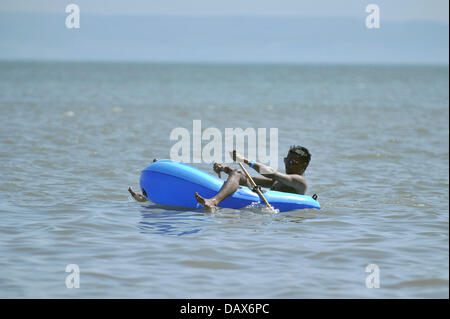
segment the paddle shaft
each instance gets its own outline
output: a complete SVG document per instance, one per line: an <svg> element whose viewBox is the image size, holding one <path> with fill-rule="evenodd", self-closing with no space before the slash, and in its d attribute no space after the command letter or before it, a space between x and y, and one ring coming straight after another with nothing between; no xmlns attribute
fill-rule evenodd
<svg viewBox="0 0 450 319"><path fill-rule="evenodd" d="M241 162L239 162L239 164L247 178L249 179L252 185L256 191L263 200L267 206L269 208L273 210L273 208L268 202L261 191L257 186L257 185L247 171Z"/></svg>

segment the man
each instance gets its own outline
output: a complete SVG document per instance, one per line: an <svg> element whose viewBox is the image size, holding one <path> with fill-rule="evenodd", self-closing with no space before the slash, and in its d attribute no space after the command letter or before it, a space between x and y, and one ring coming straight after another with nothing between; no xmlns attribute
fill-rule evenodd
<svg viewBox="0 0 450 319"><path fill-rule="evenodd" d="M311 155L305 147L299 146L291 146L286 157L284 159L286 173L281 173L270 167L261 163L255 162L251 162L239 153L235 151L230 152L234 161L238 162L242 162L248 165L262 175L262 177L252 177L255 183L259 186L264 187L268 187L272 190L284 192L293 193L304 195L308 184L302 176L308 166L311 159ZM216 173L224 172L229 175L219 192L212 198L204 198L197 193L194 194L198 202L208 210L214 210L220 202L235 192L241 185L251 187L249 182L244 174L238 169L234 170L228 166L225 166L221 164L215 163L213 168ZM144 201L147 199L142 195L137 193L130 187L128 190L137 201Z"/></svg>
<svg viewBox="0 0 450 319"><path fill-rule="evenodd" d="M263 187L268 187L272 190L303 195L305 194L308 185L302 175L303 175L311 159L311 155L305 147L299 146L291 146L286 157L284 159L286 173L281 173L270 167L258 162L251 162L236 151L230 152L234 161L245 163L262 175L263 177L251 177L257 185ZM212 211L223 200L234 193L241 185L248 186L250 185L245 175L239 170L234 170L227 166L215 163L214 166L214 171L219 174L222 171L229 175L227 180L217 194L213 197L208 199L201 196L195 192L196 200L207 209Z"/></svg>

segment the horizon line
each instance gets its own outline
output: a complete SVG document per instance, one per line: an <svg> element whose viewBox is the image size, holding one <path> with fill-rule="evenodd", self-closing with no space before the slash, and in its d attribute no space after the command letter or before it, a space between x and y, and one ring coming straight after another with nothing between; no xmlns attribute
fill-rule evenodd
<svg viewBox="0 0 450 319"><path fill-rule="evenodd" d="M318 61L313 62L299 61L230 61L222 60L218 61L198 60L143 60L113 59L109 60L87 59L70 59L48 58L29 59L13 58L0 58L0 63L63 63L110 64L172 64L211 65L278 65L315 66L419 66L449 67L449 62L430 62L426 61L408 62L387 61L383 62L379 61L353 62L338 62L326 61L322 62Z"/></svg>

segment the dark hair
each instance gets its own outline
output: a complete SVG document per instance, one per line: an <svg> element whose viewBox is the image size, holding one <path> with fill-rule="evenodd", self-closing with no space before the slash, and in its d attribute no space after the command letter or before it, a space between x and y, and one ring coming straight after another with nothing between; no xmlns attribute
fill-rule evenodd
<svg viewBox="0 0 450 319"><path fill-rule="evenodd" d="M311 155L307 148L300 146L294 145L290 147L288 154L290 153L294 154L302 161L306 163L306 167L305 168L308 166L311 159Z"/></svg>

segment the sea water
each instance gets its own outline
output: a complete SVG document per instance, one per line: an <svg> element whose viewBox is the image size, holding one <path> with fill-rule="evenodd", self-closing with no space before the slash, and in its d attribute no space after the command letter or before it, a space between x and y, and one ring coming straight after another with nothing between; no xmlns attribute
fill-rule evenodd
<svg viewBox="0 0 450 319"><path fill-rule="evenodd" d="M7 298L411 298L449 298L449 77L448 66L348 65L143 64L131 63L0 62L0 297ZM307 195L317 194L322 210L300 210L275 214L255 207L240 210L222 209L213 214L200 210L169 210L150 203L135 202L127 191L128 185L139 191L140 172L155 158L168 158L174 142L169 134L176 127L192 128L193 120L201 120L202 128L215 127L223 133L225 128L278 128L278 170L283 171L283 159L290 145L299 144L310 149L312 160L305 174L308 185ZM71 288L69 277L68 265L78 266L79 288ZM213 175L212 164L201 162L191 164ZM374 287L373 276L377 276L379 289Z"/></svg>

